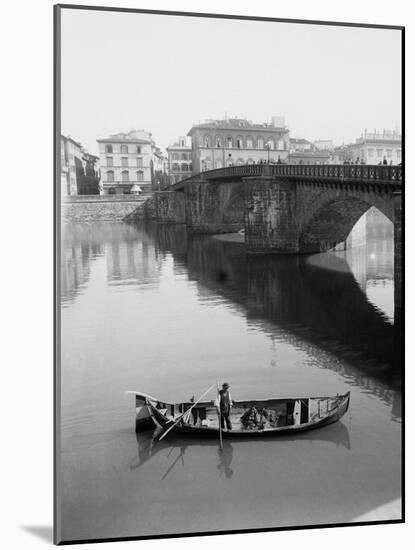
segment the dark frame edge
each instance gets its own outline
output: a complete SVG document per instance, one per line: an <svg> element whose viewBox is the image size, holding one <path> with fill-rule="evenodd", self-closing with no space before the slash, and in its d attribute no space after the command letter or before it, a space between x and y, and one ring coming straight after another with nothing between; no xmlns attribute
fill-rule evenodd
<svg viewBox="0 0 415 550"><path fill-rule="evenodd" d="M53 223L53 291L54 295L53 304L53 324L54 328L53 361L53 449L54 456L53 467L54 488L53 493L53 544L61 544L61 495L60 474L61 468L60 453L60 422L61 418L60 411L60 345L61 341L60 332L61 327L59 302L60 292L60 252L61 230L60 208L61 204L60 189L60 149L61 117L60 109L61 105L61 9L60 5L53 5L53 12L53 111Z"/></svg>
<svg viewBox="0 0 415 550"><path fill-rule="evenodd" d="M190 12L167 10L159 10L119 7L84 5L72 4L57 4L54 6L64 9L75 9L95 11L103 11L131 13L138 13L158 15L183 16L239 20L252 21L275 22L299 24L306 24L321 25L354 27L393 30L403 30L405 26L397 25L388 25L348 22L338 22L318 20L293 19L285 18L276 18L261 16L236 15L219 13L215 14L203 12Z"/></svg>

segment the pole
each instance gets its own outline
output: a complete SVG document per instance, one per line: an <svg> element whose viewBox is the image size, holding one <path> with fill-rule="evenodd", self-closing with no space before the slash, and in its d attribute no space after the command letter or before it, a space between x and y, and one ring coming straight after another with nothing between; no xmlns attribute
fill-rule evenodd
<svg viewBox="0 0 415 550"><path fill-rule="evenodd" d="M221 421L220 402L220 397L219 400L218 416L219 424L219 429L220 447L222 451L223 449L222 432ZM219 395L219 387L218 382L216 379L216 383L218 395Z"/></svg>
<svg viewBox="0 0 415 550"><path fill-rule="evenodd" d="M190 408L181 414L178 418L162 435L159 439L160 442L178 423L183 417L183 416L191 411L201 400L214 386L215 385L213 385L208 388Z"/></svg>

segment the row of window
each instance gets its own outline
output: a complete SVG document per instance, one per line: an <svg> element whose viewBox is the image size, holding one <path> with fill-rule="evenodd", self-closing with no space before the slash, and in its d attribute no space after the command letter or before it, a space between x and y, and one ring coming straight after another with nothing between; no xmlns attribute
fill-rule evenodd
<svg viewBox="0 0 415 550"><path fill-rule="evenodd" d="M106 182L111 183L115 181L114 178L114 171L110 170L106 172ZM124 170L126 171L122 171L121 175L122 179L123 182L127 182L130 181L129 172L130 171ZM136 174L136 181L144 181L144 172L142 171L137 171Z"/></svg>
<svg viewBox="0 0 415 550"><path fill-rule="evenodd" d="M184 172L191 171L192 169L192 163L188 164L186 163L182 163L181 165L177 163L173 163L172 166L172 171L176 171L174 172L180 171Z"/></svg>
<svg viewBox="0 0 415 550"><path fill-rule="evenodd" d="M223 140L222 136L215 136L214 141L210 135L205 135L203 139L203 147L209 148L213 147L218 148L231 148L244 149L242 148L251 149L258 149L283 150L287 148L287 144L283 139L277 140L270 138L266 140L262 137L254 138L249 136L245 138L239 136L235 138L232 136L226 136L224 140Z"/></svg>
<svg viewBox="0 0 415 550"><path fill-rule="evenodd" d="M131 146L125 145L121 145L120 148L119 152L122 154L135 153L141 154L141 146L137 145L129 145ZM111 144L106 144L105 147L105 152L108 153L114 153L114 146Z"/></svg>
<svg viewBox="0 0 415 550"><path fill-rule="evenodd" d="M127 157L121 157L121 166L124 167L128 167L129 165L129 158ZM111 167L114 166L113 159L113 157L106 157L106 163L107 167ZM143 158L139 157L137 157L136 162L136 164L138 168L142 168L143 166Z"/></svg>
<svg viewBox="0 0 415 550"><path fill-rule="evenodd" d="M191 153L180 153L182 154L177 153L173 153L172 156L172 160L191 160Z"/></svg>
<svg viewBox="0 0 415 550"><path fill-rule="evenodd" d="M376 149L376 153L378 158L382 158L384 155L384 150L382 149ZM375 154L375 150L373 149L367 149L368 157L374 158ZM393 153L393 149L386 149L386 155L388 158L392 158ZM396 150L396 154L398 159L402 158L401 157L401 150ZM363 156L363 154L360 155Z"/></svg>

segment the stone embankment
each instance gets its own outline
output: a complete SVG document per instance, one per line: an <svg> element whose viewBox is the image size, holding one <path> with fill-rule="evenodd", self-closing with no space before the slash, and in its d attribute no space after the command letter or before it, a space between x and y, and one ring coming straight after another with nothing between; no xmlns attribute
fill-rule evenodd
<svg viewBox="0 0 415 550"><path fill-rule="evenodd" d="M73 196L63 197L61 203L62 222L85 222L108 221L121 221L148 201L146 196L124 195L79 195Z"/></svg>
<svg viewBox="0 0 415 550"><path fill-rule="evenodd" d="M123 218L123 222L132 223L145 219L147 220L156 219L156 210L155 197L153 196L143 202L132 211Z"/></svg>

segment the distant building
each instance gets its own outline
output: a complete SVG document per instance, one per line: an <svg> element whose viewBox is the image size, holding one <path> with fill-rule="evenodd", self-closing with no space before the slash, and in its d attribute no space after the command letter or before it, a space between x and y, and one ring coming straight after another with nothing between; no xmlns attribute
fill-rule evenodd
<svg viewBox="0 0 415 550"><path fill-rule="evenodd" d="M332 150L334 147L333 141L328 139L326 140L318 140L314 141L314 143L315 147L319 150Z"/></svg>
<svg viewBox="0 0 415 550"><path fill-rule="evenodd" d="M315 144L304 138L290 138L290 146L288 160L288 164L329 164L330 156L328 151L318 149Z"/></svg>
<svg viewBox="0 0 415 550"><path fill-rule="evenodd" d="M295 153L299 153L316 151L317 149L315 145L313 143L306 139L302 138L292 138L291 136L289 144L289 150L290 154Z"/></svg>
<svg viewBox="0 0 415 550"><path fill-rule="evenodd" d="M273 117L271 123L255 124L245 119L236 118L221 120L210 120L193 126L188 133L192 140L192 170L193 174L205 171L235 165L239 165L272 162L286 162L288 158L289 144L289 130L285 125L283 117Z"/></svg>
<svg viewBox="0 0 415 550"><path fill-rule="evenodd" d="M156 175L159 171L163 171L163 157L159 149L155 144L149 132L142 130L132 130L127 133L118 133L105 138L97 139L100 157L102 186L104 194L139 194L143 192L149 192L156 187Z"/></svg>
<svg viewBox="0 0 415 550"><path fill-rule="evenodd" d="M294 152L289 154L288 161L289 164L330 164L330 155L329 151L324 151L312 150L314 151Z"/></svg>
<svg viewBox="0 0 415 550"><path fill-rule="evenodd" d="M339 146L335 146L331 152L330 150L330 164L342 164L351 162L351 156L350 145L344 145Z"/></svg>
<svg viewBox="0 0 415 550"><path fill-rule="evenodd" d="M351 162L355 162L359 161L368 164L376 164L383 163L384 159L389 164L398 164L402 162L402 141L401 134L395 131L385 130L381 132L376 130L372 133L368 133L366 129L359 138L356 139L355 143L348 146L349 151L349 155Z"/></svg>
<svg viewBox="0 0 415 550"><path fill-rule="evenodd" d="M61 196L72 195L99 194L99 178L98 157L88 153L80 143L68 136L61 135L61 148L60 163L61 185Z"/></svg>
<svg viewBox="0 0 415 550"><path fill-rule="evenodd" d="M189 177L192 175L192 140L190 136L179 136L178 141L167 147L168 159L168 168L170 179L170 183L173 184Z"/></svg>

